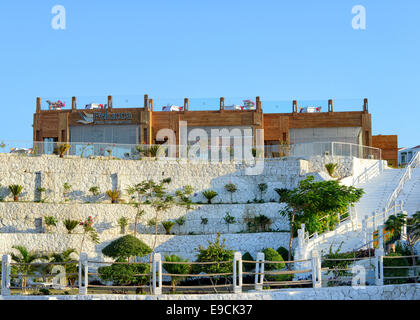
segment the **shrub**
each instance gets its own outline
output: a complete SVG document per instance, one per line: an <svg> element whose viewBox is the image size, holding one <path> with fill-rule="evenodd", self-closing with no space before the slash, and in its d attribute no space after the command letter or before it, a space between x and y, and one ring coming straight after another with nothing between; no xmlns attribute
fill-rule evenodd
<svg viewBox="0 0 420 320"><path fill-rule="evenodd" d="M67 182L66 181L63 185L63 195L65 199L65 201L69 200L66 198L69 192L71 191L72 185L71 185Z"/></svg>
<svg viewBox="0 0 420 320"><path fill-rule="evenodd" d="M264 260L267 261L283 262L284 260L280 254L275 250L271 248L267 248L263 250L264 256L265 254ZM281 274L279 275L268 275L266 276L267 280L278 281L285 281L293 279L293 275L285 274ZM270 271L277 272L285 268L285 263L277 263L275 264L265 263L265 269L266 271Z"/></svg>
<svg viewBox="0 0 420 320"><path fill-rule="evenodd" d="M220 233L218 233L214 242L208 241L208 247L206 248L200 245L198 248L197 262L212 262L229 261L233 260L233 250L226 249L225 240L220 241ZM211 274L214 273L228 273L232 272L232 263L222 263L224 264L214 263L216 264L211 264L199 265L201 264L194 265L193 269L197 274L202 272ZM227 278L224 276L217 276L215 277L210 277L211 283L215 286L220 278ZM213 288L217 293L216 287Z"/></svg>
<svg viewBox="0 0 420 320"><path fill-rule="evenodd" d="M39 291L40 294L43 295L50 295L51 293L49 289L45 288L40 288Z"/></svg>
<svg viewBox="0 0 420 320"><path fill-rule="evenodd" d="M110 266L102 267L98 268L99 277L105 281L112 281L118 285L129 285L133 284L142 285L147 281L150 270L149 264L145 263L139 264L113 264ZM143 257L152 252L151 248L142 241L131 235L127 235L113 241L102 250L102 252L105 256L110 257L116 260L116 262L129 262L131 257L137 256L138 257ZM140 274L148 274L146 275L138 275Z"/></svg>
<svg viewBox="0 0 420 320"><path fill-rule="evenodd" d="M92 186L89 190L89 192L91 192L93 196L98 196L100 194L100 190L98 186Z"/></svg>
<svg viewBox="0 0 420 320"><path fill-rule="evenodd" d="M325 167L328 173L331 177L333 177L336 167L337 169L337 164L335 163L329 163L325 165Z"/></svg>
<svg viewBox="0 0 420 320"><path fill-rule="evenodd" d="M170 274L174 274L178 275L187 274L190 272L191 266L188 264L181 264L178 262L188 262L188 259L185 259L185 260L180 257L176 255L165 255L165 261L170 262L176 262L179 264L173 264L163 263L162 265L165 270ZM175 276L171 276L171 281L172 291L174 294L176 284L180 282L185 277Z"/></svg>
<svg viewBox="0 0 420 320"><path fill-rule="evenodd" d="M245 272L251 272L256 269L255 268L256 264L254 263L243 263L243 268ZM249 252L247 252L242 256L242 260L251 261L255 261L255 260Z"/></svg>
<svg viewBox="0 0 420 320"><path fill-rule="evenodd" d="M386 279L392 277L407 277L410 269L409 267L410 265L409 261L405 258L383 258L384 274L384 284L401 284L409 282L409 278L391 279ZM397 257L401 254L396 252L397 253L390 253L386 256L393 257ZM394 269L389 269L385 267L399 267ZM408 268L400 268L406 266Z"/></svg>
<svg viewBox="0 0 420 320"><path fill-rule="evenodd" d="M335 286L340 284L339 278L351 275L351 273L342 269L348 269L350 265L354 263L354 260L345 260L348 259L354 258L354 253L350 252L345 252L341 253L340 251L342 246L344 242L343 241L334 253L333 248L332 250L333 245L330 246L328 254L324 255L321 266L324 268L328 268L327 275L333 274L333 281L328 281L328 286ZM346 281L341 281L341 283L347 285ZM336 259L345 259L343 260L334 260Z"/></svg>
<svg viewBox="0 0 420 320"><path fill-rule="evenodd" d="M172 221L164 221L160 223L163 225L163 226L165 230L167 235L169 235L171 230L176 223Z"/></svg>
<svg viewBox="0 0 420 320"><path fill-rule="evenodd" d="M72 234L73 230L80 224L80 221L68 219L67 219L63 222L68 232L68 234Z"/></svg>
<svg viewBox="0 0 420 320"><path fill-rule="evenodd" d="M118 220L118 224L121 228L125 228L128 224L129 223L127 218L126 217L122 217Z"/></svg>
<svg viewBox="0 0 420 320"><path fill-rule="evenodd" d="M14 201L18 201L19 194L23 191L24 187L25 186L14 184L13 185L9 185L9 189L13 196Z"/></svg>
<svg viewBox="0 0 420 320"><path fill-rule="evenodd" d="M212 199L216 197L219 194L216 191L212 190L207 190L202 192L203 196L207 199L209 205L210 204L211 204Z"/></svg>
<svg viewBox="0 0 420 320"><path fill-rule="evenodd" d="M67 144L61 144L57 146L57 151L59 155L60 158L63 158L65 153L71 148L71 145Z"/></svg>
<svg viewBox="0 0 420 320"><path fill-rule="evenodd" d="M259 216L254 217L255 225L257 226L258 230L259 231L263 232L268 231L268 229L272 223L272 220L266 216L262 214L258 215Z"/></svg>
<svg viewBox="0 0 420 320"><path fill-rule="evenodd" d="M142 241L131 235L127 235L113 241L102 250L102 252L105 256L113 258L117 260L128 260L130 257L135 256L142 257L152 252L149 246L148 246Z"/></svg>
<svg viewBox="0 0 420 320"><path fill-rule="evenodd" d="M280 254L284 261L288 261L289 251L285 248L281 246L281 248L280 246L277 250L277 252ZM291 257L291 261L295 260L294 259L292 254Z"/></svg>
<svg viewBox="0 0 420 320"><path fill-rule="evenodd" d="M45 224L48 226L56 226L57 221L55 217L51 216L45 216L44 219Z"/></svg>
<svg viewBox="0 0 420 320"><path fill-rule="evenodd" d="M152 218L148 220L147 224L149 227L153 227L156 226L157 223L156 218Z"/></svg>
<svg viewBox="0 0 420 320"><path fill-rule="evenodd" d="M169 184L172 180L173 179L169 177L164 179L163 178L162 183L167 184Z"/></svg>
<svg viewBox="0 0 420 320"><path fill-rule="evenodd" d="M111 200L111 203L118 203L119 200L121 200L120 197L120 191L118 190L114 190L115 189L111 190L107 190L106 193Z"/></svg>

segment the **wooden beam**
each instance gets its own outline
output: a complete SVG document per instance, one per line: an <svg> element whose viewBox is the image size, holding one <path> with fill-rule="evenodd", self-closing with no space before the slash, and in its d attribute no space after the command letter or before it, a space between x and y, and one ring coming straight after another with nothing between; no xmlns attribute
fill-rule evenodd
<svg viewBox="0 0 420 320"><path fill-rule="evenodd" d="M36 113L40 113L41 111L41 99L42 98L38 97L36 99Z"/></svg>
<svg viewBox="0 0 420 320"><path fill-rule="evenodd" d="M113 100L111 95L109 95L108 98L108 110L111 111L112 111L112 106L113 108L112 102Z"/></svg>
<svg viewBox="0 0 420 320"><path fill-rule="evenodd" d="M363 112L368 113L368 99L366 98L364 99Z"/></svg>
<svg viewBox="0 0 420 320"><path fill-rule="evenodd" d="M334 100L330 99L328 101L328 112L331 112L332 114L333 110L333 101Z"/></svg>
<svg viewBox="0 0 420 320"><path fill-rule="evenodd" d="M297 100L293 100L292 107L292 112L293 114L297 113Z"/></svg>
<svg viewBox="0 0 420 320"><path fill-rule="evenodd" d="M75 96L73 96L72 99L72 112L74 109L74 112L77 108L77 103L76 105L77 101Z"/></svg>
<svg viewBox="0 0 420 320"><path fill-rule="evenodd" d="M189 100L188 98L184 98L184 111L187 112L189 111Z"/></svg>
<svg viewBox="0 0 420 320"><path fill-rule="evenodd" d="M224 97L221 97L220 100L220 111L224 111L225 107L225 102Z"/></svg>

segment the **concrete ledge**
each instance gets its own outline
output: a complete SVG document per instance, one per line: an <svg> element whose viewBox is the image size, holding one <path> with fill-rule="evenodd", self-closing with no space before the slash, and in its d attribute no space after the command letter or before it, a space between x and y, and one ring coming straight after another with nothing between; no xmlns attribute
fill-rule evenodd
<svg viewBox="0 0 420 320"><path fill-rule="evenodd" d="M82 296L72 295L50 296L10 296L4 297L0 296L0 300L420 300L420 284L406 284L404 285L370 286L362 287L338 287L311 289L299 289L267 290L260 292L251 292L239 294L222 294L194 295L162 295L158 296L144 295L88 295Z"/></svg>

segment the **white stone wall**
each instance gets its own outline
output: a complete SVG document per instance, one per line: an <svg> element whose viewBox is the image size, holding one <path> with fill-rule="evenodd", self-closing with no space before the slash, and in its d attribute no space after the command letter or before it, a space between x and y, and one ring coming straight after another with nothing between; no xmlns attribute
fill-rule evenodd
<svg viewBox="0 0 420 320"><path fill-rule="evenodd" d="M329 163L334 163L339 164L335 170L335 177L339 178L343 178L351 176L357 177L366 169L370 168L373 165L379 161L379 160L362 159L354 157L334 156L314 156L309 159L309 172L321 172L328 173L324 166Z"/></svg>
<svg viewBox="0 0 420 320"><path fill-rule="evenodd" d="M233 202L245 203L259 197L258 184L267 182L268 190L263 196L266 201L279 199L273 188L293 188L309 171L309 166L307 160L275 160L265 161L263 173L255 176L246 175L245 170L246 166L242 164L228 163L217 163L158 160L141 160L84 159L75 156L62 159L57 156L46 155L37 157L22 156L7 154L0 154L0 196L8 200L13 199L7 187L11 184L20 184L25 187L20 197L22 201L30 201L37 200L36 187L42 187L47 189L46 196L49 202L64 202L64 183L70 184L72 189L68 197L73 201L79 202L98 201L109 201L105 194L106 190L119 188L123 193L123 198L130 200L125 192L127 188L144 180L152 179L158 181L169 177L173 180L168 186L168 190L171 194L187 185L192 185L195 191L193 202L207 202L200 192L210 189L215 190L219 194L212 203L231 203L230 194L224 190L224 186L232 181L237 187L237 191L233 195ZM99 186L101 193L101 197L95 200L88 191L92 186Z"/></svg>
<svg viewBox="0 0 420 320"><path fill-rule="evenodd" d="M61 252L69 248L74 248L79 252L81 247L82 235L78 234L15 234L0 234L0 254L7 254L11 252L14 245L22 245L31 251L39 251L45 253ZM225 234L220 237L225 240L227 248L244 253L248 251L255 257L256 253L268 247L275 249L281 246L288 247L289 234L282 232L267 232L265 233L255 233ZM187 235L183 236L167 235L158 235L156 239L156 252L160 252L163 254L176 254L191 260L195 260L198 246L208 247L208 241L215 241L216 235ZM96 245L86 239L83 247L83 251L88 253L89 257L97 261L110 260L102 255L101 250L112 241L121 236L110 236L108 237L101 237L101 243ZM137 236L152 248L155 240L155 236L142 234Z"/></svg>
<svg viewBox="0 0 420 320"><path fill-rule="evenodd" d="M127 218L129 222L126 232L134 231L134 220L137 210L134 206L126 204L87 204L73 203L59 204L24 202L2 202L0 206L0 233L39 233L45 231L44 216L54 216L58 222L57 227L47 231L57 233L68 233L62 221L69 219L82 221L91 215L94 219L94 226L100 235L105 237L121 235L121 228L118 224L118 220L123 217ZM263 214L272 220L271 230L289 230L289 223L287 218L280 216L279 211L284 208L284 204L274 203L266 203L262 204L245 204L193 205L190 211L183 206L174 206L167 211L159 214L158 221L174 221L181 217L185 217L185 224L181 226L175 224L170 233L177 234L198 234L233 233L247 231L245 219L247 216L251 217ZM141 207L145 212L139 220L137 229L138 233L155 233L155 228L147 225L148 221L155 217L155 212L151 205L142 205ZM227 212L235 218L235 223L228 226L223 219ZM43 228L36 227L35 219L42 219ZM163 226L159 222L159 233L165 233ZM205 226L200 218L207 218L208 222ZM74 232L81 232L81 227L77 227Z"/></svg>
<svg viewBox="0 0 420 320"><path fill-rule="evenodd" d="M344 287L319 288L315 289L310 288L300 289L266 290L258 292L249 292L238 294L217 294L199 295L195 294L187 295L183 294L169 295L104 295L82 295L72 296L68 295L54 296L14 296L0 297L0 299L9 300L420 300L420 284L405 284L403 285L367 286L362 288Z"/></svg>

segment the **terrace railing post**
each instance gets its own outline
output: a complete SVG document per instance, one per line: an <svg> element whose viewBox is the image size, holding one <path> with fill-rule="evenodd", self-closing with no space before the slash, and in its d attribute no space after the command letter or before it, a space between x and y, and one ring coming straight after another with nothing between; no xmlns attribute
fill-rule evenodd
<svg viewBox="0 0 420 320"><path fill-rule="evenodd" d="M381 286L384 284L383 277L384 279L383 268L383 262L384 250L382 249L377 249L379 250L375 250L375 285L380 286Z"/></svg>
<svg viewBox="0 0 420 320"><path fill-rule="evenodd" d="M264 253L260 252L257 253L256 263L256 267L255 284L255 290L258 291L262 291L263 289L264 269L264 260L265 258Z"/></svg>
<svg viewBox="0 0 420 320"><path fill-rule="evenodd" d="M11 260L11 256L9 255L3 255L2 258L1 280L1 294L2 296L6 296L10 295L10 273L11 269L10 266Z"/></svg>
<svg viewBox="0 0 420 320"><path fill-rule="evenodd" d="M162 265L161 254L159 253L155 253L153 257L152 267L153 283L153 295L158 295L162 294ZM158 275L156 274L158 271Z"/></svg>
<svg viewBox="0 0 420 320"><path fill-rule="evenodd" d="M407 215L405 218L405 222L402 227L401 234L401 240L404 240L404 242L407 238ZM407 214L407 212L403 211L404 214Z"/></svg>
<svg viewBox="0 0 420 320"><path fill-rule="evenodd" d="M382 249L383 251L384 247L384 238L383 227L381 227L383 226L379 227L378 234L378 249Z"/></svg>
<svg viewBox="0 0 420 320"><path fill-rule="evenodd" d="M78 271L79 275L78 279L79 291L79 295L87 295L88 283L88 256L87 254L82 252L80 255L79 260L79 266Z"/></svg>
<svg viewBox="0 0 420 320"><path fill-rule="evenodd" d="M242 291L242 257L241 252L235 252L234 254L233 267L233 292L236 293L241 293Z"/></svg>
<svg viewBox="0 0 420 320"><path fill-rule="evenodd" d="M313 288L319 288L322 286L321 277L321 263L319 254L317 250L312 250L311 255L312 272L312 276Z"/></svg>

